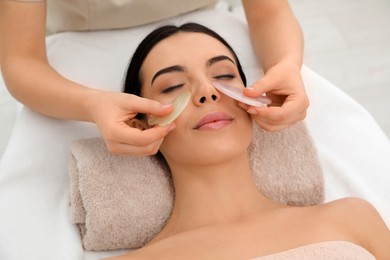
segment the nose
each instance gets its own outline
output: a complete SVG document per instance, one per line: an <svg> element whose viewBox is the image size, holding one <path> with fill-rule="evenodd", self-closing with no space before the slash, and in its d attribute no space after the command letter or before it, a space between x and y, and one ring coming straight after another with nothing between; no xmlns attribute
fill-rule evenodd
<svg viewBox="0 0 390 260"><path fill-rule="evenodd" d="M211 83L204 83L200 86L196 88L194 95L193 93L194 102L196 105L200 106L209 102L215 102L219 101L220 97L220 94Z"/></svg>

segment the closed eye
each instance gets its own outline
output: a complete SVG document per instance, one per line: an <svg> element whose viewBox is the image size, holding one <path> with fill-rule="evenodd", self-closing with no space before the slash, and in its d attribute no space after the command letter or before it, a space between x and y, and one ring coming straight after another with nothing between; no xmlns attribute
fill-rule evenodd
<svg viewBox="0 0 390 260"><path fill-rule="evenodd" d="M224 74L216 76L215 75L214 79L234 79L236 76L233 74Z"/></svg>
<svg viewBox="0 0 390 260"><path fill-rule="evenodd" d="M176 85L168 87L161 91L161 93L166 94L167 94L177 89L181 88L184 84L180 84Z"/></svg>

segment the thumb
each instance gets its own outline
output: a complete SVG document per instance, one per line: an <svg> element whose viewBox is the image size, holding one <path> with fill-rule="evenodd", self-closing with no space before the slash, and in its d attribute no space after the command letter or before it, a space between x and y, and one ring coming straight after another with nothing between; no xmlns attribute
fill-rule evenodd
<svg viewBox="0 0 390 260"><path fill-rule="evenodd" d="M276 80L275 80L270 76L266 74L264 77L259 80L255 82L250 86L245 89L244 88L244 93L246 96L253 97L258 97L277 88L278 85Z"/></svg>
<svg viewBox="0 0 390 260"><path fill-rule="evenodd" d="M141 113L153 115L158 116L163 116L168 114L172 112L173 110L173 106L169 104L167 105L161 104L160 102L153 100L133 95L131 95L132 97L127 102L127 104L129 104L128 108L133 111L137 113Z"/></svg>

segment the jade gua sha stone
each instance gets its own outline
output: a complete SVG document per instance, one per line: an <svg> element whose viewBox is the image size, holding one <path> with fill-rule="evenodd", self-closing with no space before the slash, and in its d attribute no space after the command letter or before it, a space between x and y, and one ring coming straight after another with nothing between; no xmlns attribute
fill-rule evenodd
<svg viewBox="0 0 390 260"><path fill-rule="evenodd" d="M185 108L189 101L191 97L191 93L190 91L186 91L182 93L172 102L173 107L173 111L169 114L165 116L161 117L150 117L148 120L148 124L151 125L157 125L161 127L165 127L167 126L175 120L182 112Z"/></svg>

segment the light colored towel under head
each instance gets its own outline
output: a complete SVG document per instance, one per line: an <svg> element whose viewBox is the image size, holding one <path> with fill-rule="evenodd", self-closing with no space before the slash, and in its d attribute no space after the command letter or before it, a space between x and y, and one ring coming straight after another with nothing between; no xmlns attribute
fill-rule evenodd
<svg viewBox="0 0 390 260"><path fill-rule="evenodd" d="M69 167L69 172L71 180L70 195L70 209L71 221L79 227L84 248L88 250L109 250L141 247L162 229L172 210L174 196L173 187L168 168L154 156L142 157L122 157L109 153L102 138L75 141L71 146L71 155ZM264 195L274 200L291 205L314 205L322 202L324 198L323 175L314 145L303 123L299 123L280 132L269 134L255 125L253 141L249 149L249 156L255 182Z"/></svg>
<svg viewBox="0 0 390 260"><path fill-rule="evenodd" d="M253 260L314 260L330 260L328 259L337 260L375 260L376 258L368 251L366 249L351 242L345 241L326 241L324 242L314 243L296 248L273 254L255 258L250 259Z"/></svg>

